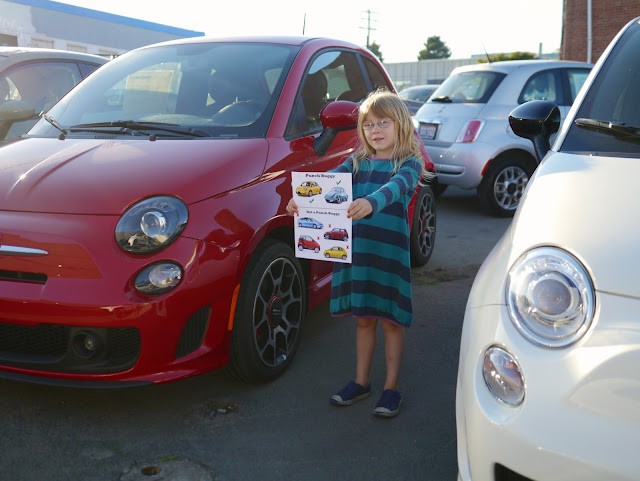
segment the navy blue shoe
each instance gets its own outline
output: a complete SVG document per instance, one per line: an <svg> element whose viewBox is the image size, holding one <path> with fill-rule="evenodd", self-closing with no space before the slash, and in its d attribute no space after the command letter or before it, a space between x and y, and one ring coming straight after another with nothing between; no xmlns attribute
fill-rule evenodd
<svg viewBox="0 0 640 481"><path fill-rule="evenodd" d="M402 400L400 392L396 390L385 389L382 393L377 405L373 412L373 416L388 418L396 416L399 412L400 405Z"/></svg>
<svg viewBox="0 0 640 481"><path fill-rule="evenodd" d="M352 381L350 381L346 386L335 394L331 396L330 403L337 406L348 406L356 402L369 396L371 392L370 390L370 386L363 386Z"/></svg>

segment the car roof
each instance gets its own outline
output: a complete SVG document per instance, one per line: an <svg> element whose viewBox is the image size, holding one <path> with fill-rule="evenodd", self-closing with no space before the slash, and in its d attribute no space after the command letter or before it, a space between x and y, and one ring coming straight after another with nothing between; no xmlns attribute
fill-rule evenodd
<svg viewBox="0 0 640 481"><path fill-rule="evenodd" d="M97 64L103 64L109 62L108 58L97 55L79 52L53 49L26 47L0 47L0 66L3 68L22 62L36 60L69 60L82 61Z"/></svg>
<svg viewBox="0 0 640 481"><path fill-rule="evenodd" d="M270 43L286 45L301 46L310 43L316 43L322 46L338 46L363 51L364 48L354 43L336 38L326 37L296 36L288 36L284 35L278 36L258 35L252 36L232 36L214 37L208 36L196 37L192 37L170 40L149 45L145 47L139 47L139 49L163 45L195 43L225 42L242 43Z"/></svg>
<svg viewBox="0 0 640 481"><path fill-rule="evenodd" d="M451 74L472 71L495 71L508 74L518 69L528 69L534 71L544 69L563 67L592 67L593 64L586 62L555 60L539 60L534 59L530 60L514 60L486 63L480 63L458 67L453 70Z"/></svg>

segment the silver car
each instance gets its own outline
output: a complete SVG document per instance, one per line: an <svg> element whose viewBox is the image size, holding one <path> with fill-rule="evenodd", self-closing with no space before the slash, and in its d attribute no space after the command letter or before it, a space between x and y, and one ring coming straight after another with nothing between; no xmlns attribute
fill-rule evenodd
<svg viewBox="0 0 640 481"><path fill-rule="evenodd" d="M563 120L592 67L590 63L547 60L515 60L471 65L456 68L415 115L416 127L426 148L437 168L440 194L449 184L465 189L477 189L480 203L493 213L502 216L511 216L515 212L527 182L537 166L532 143L513 134L508 123L508 114L518 105L531 100L548 100L558 104Z"/></svg>

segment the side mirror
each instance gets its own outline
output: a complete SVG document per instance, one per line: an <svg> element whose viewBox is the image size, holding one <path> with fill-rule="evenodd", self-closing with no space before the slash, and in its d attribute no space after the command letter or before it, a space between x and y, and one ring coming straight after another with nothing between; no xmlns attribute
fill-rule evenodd
<svg viewBox="0 0 640 481"><path fill-rule="evenodd" d="M1 103L0 104L0 121L10 121L14 122L28 119L37 116L34 107L25 102L17 100L11 100Z"/></svg>
<svg viewBox="0 0 640 481"><path fill-rule="evenodd" d="M355 102L338 100L330 103L325 106L320 113L320 120L323 126L323 131L314 141L314 151L319 156L324 155L335 138L337 134L342 131L354 129L357 127L359 107Z"/></svg>
<svg viewBox="0 0 640 481"><path fill-rule="evenodd" d="M538 162L538 164L550 149L550 137L559 130L561 121L560 110L553 102L540 100L535 100L524 103L512 110L508 118L510 127L516 135L532 141Z"/></svg>

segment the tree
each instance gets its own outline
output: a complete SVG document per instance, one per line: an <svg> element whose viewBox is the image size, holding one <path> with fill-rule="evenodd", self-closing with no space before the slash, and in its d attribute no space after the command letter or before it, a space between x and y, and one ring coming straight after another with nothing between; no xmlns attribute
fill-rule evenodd
<svg viewBox="0 0 640 481"><path fill-rule="evenodd" d="M482 58L478 60L478 63L497 62L501 61L514 60L525 60L534 59L538 58L536 54L529 52L513 52L509 53L488 54L488 58Z"/></svg>
<svg viewBox="0 0 640 481"><path fill-rule="evenodd" d="M433 59L445 59L451 57L451 51L446 45L440 38L439 36L430 36L424 46L425 48L419 52L418 60Z"/></svg>
<svg viewBox="0 0 640 481"><path fill-rule="evenodd" d="M383 57L381 52L380 51L380 45L378 44L374 41L368 47L368 49L381 61L379 62L383 62Z"/></svg>

